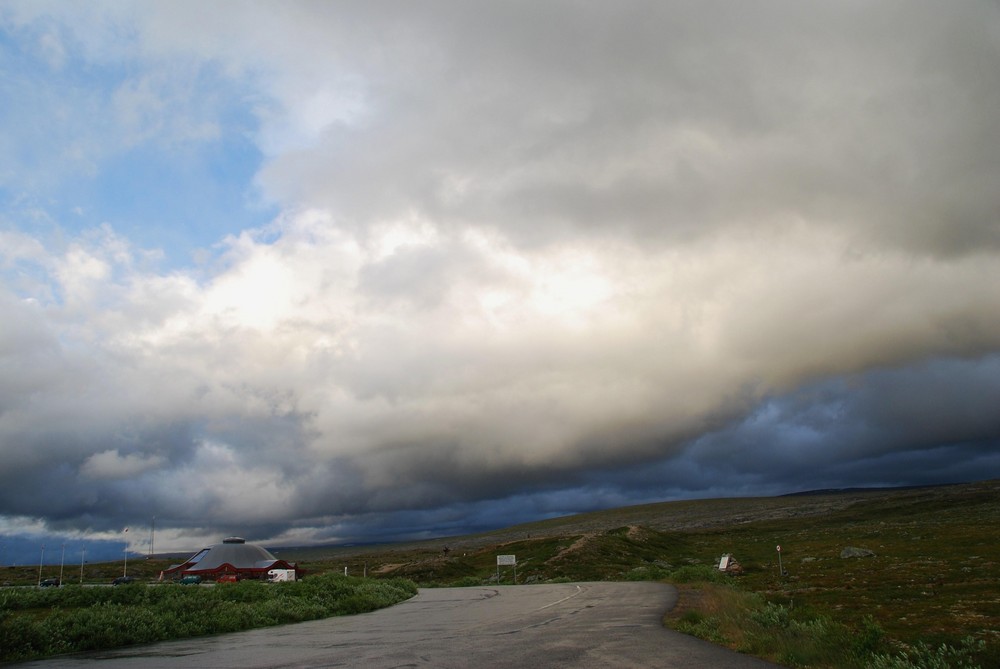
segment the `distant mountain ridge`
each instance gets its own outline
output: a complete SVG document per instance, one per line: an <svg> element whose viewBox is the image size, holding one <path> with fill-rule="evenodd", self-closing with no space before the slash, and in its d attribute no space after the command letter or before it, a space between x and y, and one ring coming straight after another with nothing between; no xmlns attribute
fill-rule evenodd
<svg viewBox="0 0 1000 669"><path fill-rule="evenodd" d="M445 546L454 551L476 550L485 545L499 545L528 538L579 535L635 525L661 531L696 530L742 525L747 523L822 516L843 511L859 503L871 503L891 498L898 504L923 504L927 499L939 496L954 497L977 494L985 490L992 495L999 481L980 481L971 483L956 483L874 488L854 488L808 491L768 497L739 497L665 501L586 512L515 525L471 534L378 544L333 544L297 547L271 548L272 552L282 551L301 560L365 554L379 546L391 551L420 547L442 550Z"/></svg>
<svg viewBox="0 0 1000 669"><path fill-rule="evenodd" d="M914 485L862 487L834 488L801 491L780 495L777 497L789 497L846 494L872 492L885 492L915 490L938 488L953 486L964 485L971 482L960 482L958 483L946 483Z"/></svg>

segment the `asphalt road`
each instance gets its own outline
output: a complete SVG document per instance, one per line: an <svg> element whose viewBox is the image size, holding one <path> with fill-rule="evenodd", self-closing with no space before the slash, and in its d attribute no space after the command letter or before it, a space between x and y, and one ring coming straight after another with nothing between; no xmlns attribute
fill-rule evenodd
<svg viewBox="0 0 1000 669"><path fill-rule="evenodd" d="M113 669L290 668L362 667L366 669L411 667L494 669L533 667L587 669L622 667L694 669L760 669L777 666L738 654L663 628L661 618L676 602L676 590L660 583L594 583L431 589L421 590L416 597L393 607L368 614L336 618L225 635L161 643L100 653L80 654L19 665L25 667L109 667Z"/></svg>

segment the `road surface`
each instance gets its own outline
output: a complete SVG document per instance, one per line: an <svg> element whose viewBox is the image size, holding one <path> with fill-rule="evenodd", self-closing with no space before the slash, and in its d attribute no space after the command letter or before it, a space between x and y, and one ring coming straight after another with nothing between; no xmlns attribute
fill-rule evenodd
<svg viewBox="0 0 1000 669"><path fill-rule="evenodd" d="M663 628L662 617L676 602L676 589L659 583L594 583L426 589L404 603L371 613L217 636L160 643L98 653L79 654L19 665L28 668L106 667L110 669L250 669L356 667L368 669L415 667L450 669L561 668L586 669L629 667L676 669L763 669L775 666Z"/></svg>

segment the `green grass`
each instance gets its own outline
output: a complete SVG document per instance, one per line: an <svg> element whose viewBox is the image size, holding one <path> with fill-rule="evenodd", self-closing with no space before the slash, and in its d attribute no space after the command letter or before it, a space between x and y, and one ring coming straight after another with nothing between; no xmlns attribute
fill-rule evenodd
<svg viewBox="0 0 1000 669"><path fill-rule="evenodd" d="M910 647L893 641L873 618L867 616L850 625L828 615L803 607L793 608L768 601L759 594L742 591L731 585L719 585L702 582L697 589L682 589L682 606L667 614L665 621L669 627L731 648L739 652L767 659L786 666L840 669L979 669L996 666L988 654L985 641L967 635L954 645L943 643L935 647L920 641Z"/></svg>
<svg viewBox="0 0 1000 669"><path fill-rule="evenodd" d="M392 605L416 594L416 587L412 582L397 578L377 581L330 574L297 582L273 584L251 581L209 587L135 584L117 587L84 587L79 585L45 589L27 588L5 588L0 591L0 661L18 661L64 653L105 649L164 640L230 632L341 615L361 613Z"/></svg>

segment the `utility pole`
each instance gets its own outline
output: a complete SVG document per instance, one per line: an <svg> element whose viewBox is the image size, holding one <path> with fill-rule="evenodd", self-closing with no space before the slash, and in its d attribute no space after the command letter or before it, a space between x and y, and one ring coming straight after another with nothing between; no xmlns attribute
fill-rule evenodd
<svg viewBox="0 0 1000 669"><path fill-rule="evenodd" d="M63 575L65 560L65 541L62 545L61 561L60 566L60 571L59 584L61 588L63 581Z"/></svg>
<svg viewBox="0 0 1000 669"><path fill-rule="evenodd" d="M155 526L155 514L152 518L151 525L150 546L148 558L152 558L154 551Z"/></svg>
<svg viewBox="0 0 1000 669"><path fill-rule="evenodd" d="M86 548L85 544L84 544L81 555L80 570L80 583L83 583L84 568Z"/></svg>
<svg viewBox="0 0 1000 669"><path fill-rule="evenodd" d="M38 586L41 587L41 582L42 566L44 558L44 543L41 547L41 552L39 564L38 579Z"/></svg>
<svg viewBox="0 0 1000 669"><path fill-rule="evenodd" d="M128 546L128 530L127 526L124 530L125 541L124 558L124 564L123 577L127 575L127 568Z"/></svg>

